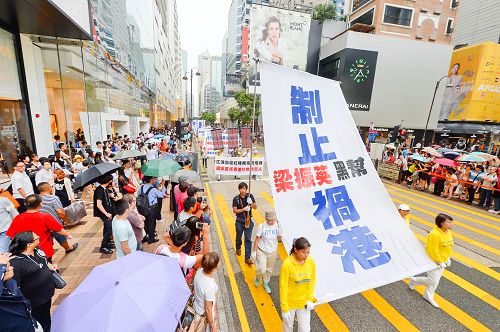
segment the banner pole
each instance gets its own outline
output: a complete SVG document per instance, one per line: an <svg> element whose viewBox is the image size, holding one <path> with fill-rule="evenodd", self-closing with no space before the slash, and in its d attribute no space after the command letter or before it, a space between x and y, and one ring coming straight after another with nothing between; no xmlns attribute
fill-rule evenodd
<svg viewBox="0 0 500 332"><path fill-rule="evenodd" d="M251 190L252 173L253 153L253 143L254 125L255 121L256 105L256 88L257 84L258 68L259 59L254 57L255 65L254 83L253 100L252 125L251 124L250 132L250 162L249 177L248 190L249 196L250 198Z"/></svg>

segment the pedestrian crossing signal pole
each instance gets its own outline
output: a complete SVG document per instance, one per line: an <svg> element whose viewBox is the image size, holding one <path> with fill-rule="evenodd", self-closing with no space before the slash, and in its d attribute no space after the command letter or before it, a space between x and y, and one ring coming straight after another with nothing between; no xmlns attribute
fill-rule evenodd
<svg viewBox="0 0 500 332"><path fill-rule="evenodd" d="M249 170L248 193L250 198L251 190L252 173L253 161L253 143L254 129L256 109L256 97L257 99L256 92L257 81L259 58L252 58L255 62L255 66L253 96L253 104L252 119L251 123L252 123L250 130L250 166ZM251 220L245 222L245 227L249 228ZM249 218L250 220L250 213L248 213Z"/></svg>

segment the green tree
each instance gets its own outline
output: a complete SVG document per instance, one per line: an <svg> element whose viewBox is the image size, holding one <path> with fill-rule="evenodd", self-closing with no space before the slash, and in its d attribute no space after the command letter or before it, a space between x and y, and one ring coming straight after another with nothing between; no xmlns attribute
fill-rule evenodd
<svg viewBox="0 0 500 332"><path fill-rule="evenodd" d="M200 117L201 120L205 120L208 124L212 125L214 124L216 120L216 116L215 112L206 111L205 113L204 111Z"/></svg>
<svg viewBox="0 0 500 332"><path fill-rule="evenodd" d="M238 108L232 108L228 110L228 115L232 122L236 122L239 128L242 126L249 125L252 123L253 107L253 95L247 93L243 90L236 92L234 98L238 104ZM260 98L258 95L256 99L255 114L255 119L257 119L261 113L260 108Z"/></svg>
<svg viewBox="0 0 500 332"><path fill-rule="evenodd" d="M336 5L332 3L327 3L329 4L320 4L313 8L312 19L322 22L326 20L343 20L343 18L338 16L337 13L336 9Z"/></svg>

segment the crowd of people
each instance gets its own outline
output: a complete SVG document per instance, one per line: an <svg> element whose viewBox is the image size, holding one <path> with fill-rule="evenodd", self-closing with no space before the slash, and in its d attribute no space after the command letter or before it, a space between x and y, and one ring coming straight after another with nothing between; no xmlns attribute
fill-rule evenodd
<svg viewBox="0 0 500 332"><path fill-rule="evenodd" d="M443 162L436 149L413 149L403 148L396 154L393 149L389 149L384 153L383 162L399 165L399 173L398 182L407 184L409 188L417 190L430 192L435 195L450 199L460 200L484 209L493 214L500 214L500 161L497 157L486 154L478 154L480 161L467 161L461 162L459 157L463 151L455 151L451 149L443 149L443 154L448 157L450 162Z"/></svg>
<svg viewBox="0 0 500 332"><path fill-rule="evenodd" d="M142 174L139 166L151 160L162 158L175 158L179 152L190 152L189 142L179 140L169 128L141 135L135 140L117 135L90 147L81 136L70 153L66 145L55 137L54 145L57 149L54 155L41 158L35 155L19 157L11 177L11 194L0 196L0 279L2 292L0 299L0 331L50 331L52 298L56 288L62 287L57 265L54 261L54 239L68 254L78 248L67 228L72 222L65 211L79 198L84 199L93 210L93 216L99 218L103 229L100 250L103 254L116 254L117 260L138 250L146 250L176 259L193 296L187 306L182 323L190 331L219 331L216 306L218 287L214 277L220 262L219 254L211 251L210 238L211 212L206 194L186 176L179 176L177 182ZM263 287L266 293L272 293L270 281L278 255L278 246L282 238L282 228L273 210L265 211L265 222L257 226L253 242L252 235L255 224L252 213L258 205L246 182L241 182L232 202L236 233L235 249L238 256L244 255L245 264L255 265L254 287ZM284 331L293 331L296 320L300 331L310 331L310 313L315 306L316 265L310 254L311 243L304 237L294 239L290 254L283 262L279 277L279 293ZM424 277L410 278L410 288L420 284L427 286L424 298L436 307L433 295L443 271L450 262L449 258L453 242L451 231L453 224L451 216L441 214L436 217L436 227L429 235L425 249L438 267ZM399 159L402 170L401 180L416 188L428 189L427 179L418 176L415 184L413 173L443 175L445 180L442 191L448 195L454 195L457 189L444 173L437 167L423 165L409 161L402 155ZM72 181L93 166L104 162L118 163L120 167L117 172L103 175L77 192L73 191ZM157 222L164 220L167 200L173 213L173 218L163 235L158 237ZM143 152L143 157L115 160L114 155L124 150L137 150ZM403 219L409 224L410 207L403 204L398 209ZM186 170L191 169L191 159L185 158L178 163ZM478 164L474 177L482 179L482 188L487 177L481 175ZM153 135L162 135L161 139L152 144L146 143ZM203 159L207 159L205 146L199 147ZM160 237L165 241L157 247L150 246L160 241ZM408 172L412 164L419 169ZM189 318L189 306L195 314ZM489 204L486 195L483 204Z"/></svg>

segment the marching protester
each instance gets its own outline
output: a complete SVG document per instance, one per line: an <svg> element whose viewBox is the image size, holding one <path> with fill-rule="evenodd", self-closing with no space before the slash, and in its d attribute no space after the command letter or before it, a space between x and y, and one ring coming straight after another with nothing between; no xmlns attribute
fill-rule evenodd
<svg viewBox="0 0 500 332"><path fill-rule="evenodd" d="M50 215L59 223L64 227L68 224L66 213L60 200L57 196L53 194L53 189L48 182L42 182L37 186L39 191L42 198L42 205L39 211ZM76 243L70 246L66 237L57 233L52 232L52 236L65 250L66 255L78 248L79 244Z"/></svg>
<svg viewBox="0 0 500 332"><path fill-rule="evenodd" d="M30 301L31 307L31 316L39 323L44 331L50 331L51 327L51 313L50 313L52 298L55 291L55 283L52 271L57 271L57 266L52 264L47 260L43 251L38 248L40 243L41 238L35 232L23 231L14 236L10 245L10 251L13 256L9 262L14 269L14 273L13 278L26 298Z"/></svg>
<svg viewBox="0 0 500 332"><path fill-rule="evenodd" d="M254 245L254 255L256 271L256 276L254 280L254 284L257 288L262 284L267 294L271 294L271 290L269 283L278 254L278 241L281 241L282 232L274 211L269 210L265 212L265 222L261 224L257 227Z"/></svg>
<svg viewBox="0 0 500 332"><path fill-rule="evenodd" d="M215 252L211 252L204 255L201 261L201 269L196 274L194 281L194 296L193 307L195 310L195 316L188 331L206 331L215 332L219 331L218 326L216 304L216 295L218 291L218 286L214 278L214 276L220 260L219 255Z"/></svg>
<svg viewBox="0 0 500 332"><path fill-rule="evenodd" d="M110 247L110 241L112 234L112 230L113 204L111 199L107 190L108 185L112 184L113 178L111 175L103 176L99 181L100 185L95 188L94 193L93 199L94 207L94 217L98 217L102 220L103 224L103 237L100 248L100 252L106 254L112 254L113 252Z"/></svg>
<svg viewBox="0 0 500 332"><path fill-rule="evenodd" d="M30 195L34 194L34 191L32 183L29 177L25 171L25 165L22 161L14 162L14 171L11 177L12 194L14 198L18 201L19 205L17 209L19 213L24 213L27 209L24 203L25 199Z"/></svg>
<svg viewBox="0 0 500 332"><path fill-rule="evenodd" d="M441 213L436 216L435 221L436 226L428 235L425 248L427 253L432 260L437 264L437 268L428 272L426 277L410 277L409 282L409 288L413 290L416 285L424 285L426 286L423 298L435 307L439 309L439 305L434 301L434 293L439 283L441 277L446 267L450 266L451 262L450 257L454 243L451 230L453 227L453 218L445 214Z"/></svg>
<svg viewBox="0 0 500 332"><path fill-rule="evenodd" d="M17 210L9 199L5 197L0 196L0 254L8 252L10 241L11 240L6 234L6 233L12 222L15 217L19 214Z"/></svg>
<svg viewBox="0 0 500 332"><path fill-rule="evenodd" d="M403 219L409 228L410 224L410 220L409 216L410 212L411 211L409 206L406 204L400 204L398 207L398 211L400 215Z"/></svg>
<svg viewBox="0 0 500 332"><path fill-rule="evenodd" d="M116 257L119 258L129 254L137 250L137 242L136 237L128 218L131 207L128 201L124 199L121 199L115 202L115 215L112 222L112 229L116 250Z"/></svg>
<svg viewBox="0 0 500 332"><path fill-rule="evenodd" d="M280 304L282 313L283 327L283 332L292 332L295 318L297 318L299 332L306 332L310 331L310 313L314 308L315 299L314 294L316 279L316 268L314 260L309 255L311 246L308 240L303 237L294 240L290 254L283 262L280 274Z"/></svg>
<svg viewBox="0 0 500 332"><path fill-rule="evenodd" d="M52 232L57 233L71 240L72 236L49 214L41 212L40 211L42 204L42 196L34 194L27 197L25 201L27 211L18 215L13 219L12 223L6 233L6 235L12 238L19 233L29 231L34 232L39 237L40 241L38 245L43 252L48 261L51 262L54 253L52 237Z"/></svg>
<svg viewBox="0 0 500 332"><path fill-rule="evenodd" d="M254 224L252 216L252 209L258 209L253 194L247 194L248 186L245 182L241 182L238 186L239 194L233 198L232 204L233 212L236 216L235 227L236 225L236 254L240 257L242 242L241 238L244 233L245 261L249 265L253 264L251 257L252 244L251 237Z"/></svg>

